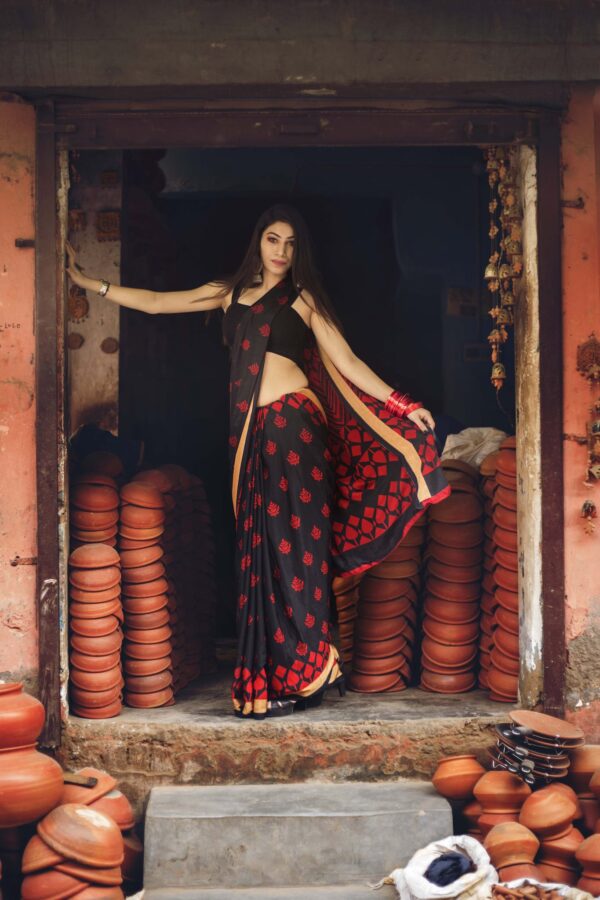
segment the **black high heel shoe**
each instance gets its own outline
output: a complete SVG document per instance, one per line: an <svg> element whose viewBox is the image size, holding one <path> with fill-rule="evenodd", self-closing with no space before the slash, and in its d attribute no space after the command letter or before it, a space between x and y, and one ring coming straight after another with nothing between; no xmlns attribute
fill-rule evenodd
<svg viewBox="0 0 600 900"><path fill-rule="evenodd" d="M261 720L272 717L280 717L288 715L294 712L297 707L297 702L295 698L289 698L285 698L272 700L268 702L267 710L263 713L257 713L253 712L245 715L239 710L234 713L238 718L245 719Z"/></svg>
<svg viewBox="0 0 600 900"><path fill-rule="evenodd" d="M308 709L315 708L320 706L327 691L332 688L337 687L338 691L340 697L344 697L346 693L346 678L344 673L340 671L340 674L332 681L328 681L317 691L305 698L299 697L296 702L296 710L301 711Z"/></svg>

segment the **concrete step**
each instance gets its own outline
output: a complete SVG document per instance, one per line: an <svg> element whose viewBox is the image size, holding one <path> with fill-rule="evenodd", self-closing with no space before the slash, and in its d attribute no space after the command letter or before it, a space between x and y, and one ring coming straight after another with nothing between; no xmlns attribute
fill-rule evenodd
<svg viewBox="0 0 600 900"><path fill-rule="evenodd" d="M189 889L167 888L144 891L143 900L307 900L308 896L312 900L397 900L398 894L393 886L385 886L375 893L368 885L343 884L331 886L310 886L308 895L306 887L293 887L273 888L211 889L193 888Z"/></svg>
<svg viewBox="0 0 600 900"><path fill-rule="evenodd" d="M426 782L399 781L380 783L305 783L299 784L161 787L152 789L146 815L144 881L145 889L194 888L226 890L260 888L355 885L357 890L386 876L395 868L402 865L423 845L452 833L451 806Z"/></svg>

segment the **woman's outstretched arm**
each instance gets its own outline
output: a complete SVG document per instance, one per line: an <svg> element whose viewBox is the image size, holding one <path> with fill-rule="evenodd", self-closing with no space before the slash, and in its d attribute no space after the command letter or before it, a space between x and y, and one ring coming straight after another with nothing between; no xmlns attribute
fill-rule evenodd
<svg viewBox="0 0 600 900"><path fill-rule="evenodd" d="M348 343L333 323L328 322L318 313L310 296L305 290L301 296L311 309L311 319L310 324L318 344L330 358L338 370L356 386L368 394L385 403L392 392L393 388L385 382L365 363L356 356ZM431 414L426 408L420 407L407 415L422 431L434 428L435 423Z"/></svg>
<svg viewBox="0 0 600 900"><path fill-rule="evenodd" d="M111 284L105 296L109 300L125 307L151 314L170 313L205 312L221 307L226 295L222 295L221 286L213 282L185 291L160 292L126 287ZM67 242L66 249L68 260L67 274L74 283L88 291L99 293L103 281L86 276L76 261L76 254L71 244Z"/></svg>

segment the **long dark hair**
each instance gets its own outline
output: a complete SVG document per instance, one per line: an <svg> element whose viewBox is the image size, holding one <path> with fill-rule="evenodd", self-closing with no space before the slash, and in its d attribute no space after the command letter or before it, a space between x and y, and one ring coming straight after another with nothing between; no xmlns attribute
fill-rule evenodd
<svg viewBox="0 0 600 900"><path fill-rule="evenodd" d="M304 289L312 295L317 312L328 322L341 329L340 324L323 284L314 260L313 244L308 227L303 217L294 207L284 204L275 204L262 213L255 226L248 248L240 266L234 274L221 280L223 295L230 290L241 291L256 285L257 276L262 266L260 246L263 233L276 222L284 222L292 227L295 239L290 277L300 294Z"/></svg>

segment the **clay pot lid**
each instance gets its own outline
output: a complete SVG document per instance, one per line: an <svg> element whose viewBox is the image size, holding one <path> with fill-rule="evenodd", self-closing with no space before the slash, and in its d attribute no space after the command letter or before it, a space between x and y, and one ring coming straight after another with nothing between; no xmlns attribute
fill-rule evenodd
<svg viewBox="0 0 600 900"><path fill-rule="evenodd" d="M114 614L102 617L86 619L74 617L70 618L70 627L71 631L84 637L104 637L118 630L120 623L119 618Z"/></svg>
<svg viewBox="0 0 600 900"><path fill-rule="evenodd" d="M447 670L464 670L470 667L472 668L477 655L477 641L470 644L452 646L436 641L428 636L424 636L421 643L421 651L424 665L432 664L436 670L442 669Z"/></svg>
<svg viewBox="0 0 600 900"><path fill-rule="evenodd" d="M106 814L117 824L121 831L132 829L135 825L135 820L132 807L127 797L119 789L113 789L96 800L89 804L90 808L95 809Z"/></svg>
<svg viewBox="0 0 600 900"><path fill-rule="evenodd" d="M477 484L479 477L478 471L472 466L458 459L445 457L441 459L441 465L443 469L460 473L470 479L475 484Z"/></svg>
<svg viewBox="0 0 600 900"><path fill-rule="evenodd" d="M153 644L148 644L125 641L125 654L133 659L148 660L156 660L164 658L170 658L173 648L171 641L167 640L162 642Z"/></svg>
<svg viewBox="0 0 600 900"><path fill-rule="evenodd" d="M135 474L132 479L132 482L136 483L140 482L155 487L163 494L165 494L173 490L174 484L173 480L168 473L164 472L160 469L149 469Z"/></svg>
<svg viewBox="0 0 600 900"><path fill-rule="evenodd" d="M75 568L84 569L99 569L107 567L117 567L121 564L119 554L116 550L101 543L92 543L94 544L84 545L71 552L69 559L69 565Z"/></svg>
<svg viewBox="0 0 600 900"><path fill-rule="evenodd" d="M133 527L129 527L122 523L119 528L119 534L121 538L128 540L136 540L143 541L156 539L163 535L165 529L163 524L152 527L143 528Z"/></svg>
<svg viewBox="0 0 600 900"><path fill-rule="evenodd" d="M75 529L94 531L102 531L117 525L119 517L118 510L100 511L95 511L83 510L73 507L70 513L70 524Z"/></svg>
<svg viewBox="0 0 600 900"><path fill-rule="evenodd" d="M166 656L158 659L139 659L125 658L123 662L123 667L127 676L140 677L154 675L169 669L171 665L171 658Z"/></svg>
<svg viewBox="0 0 600 900"><path fill-rule="evenodd" d="M166 572L164 564L159 560L144 566L140 566L131 569L123 568L122 579L124 583L129 584L146 583L157 579L164 576Z"/></svg>
<svg viewBox="0 0 600 900"><path fill-rule="evenodd" d="M81 879L90 885L115 886L120 886L123 881L121 867L103 868L82 865L66 859L65 861L55 866L57 870ZM100 896L106 897L104 891Z"/></svg>
<svg viewBox="0 0 600 900"><path fill-rule="evenodd" d="M79 603L98 604L120 598L121 588L119 583L105 590L97 591L89 591L76 588L71 585L69 591L69 596L71 600Z"/></svg>
<svg viewBox="0 0 600 900"><path fill-rule="evenodd" d="M482 461L479 467L479 472L481 476L493 478L495 476L499 451L494 451L486 456Z"/></svg>
<svg viewBox="0 0 600 900"><path fill-rule="evenodd" d="M71 682L70 687L70 695L74 705L95 709L111 705L117 700L121 699L121 692L123 684L120 682L114 687L108 689L95 691L84 689L77 687Z"/></svg>
<svg viewBox="0 0 600 900"><path fill-rule="evenodd" d="M122 504L120 511L120 516L121 530L125 529L152 529L164 525L165 519L165 514L162 509L143 507L130 504Z"/></svg>
<svg viewBox="0 0 600 900"><path fill-rule="evenodd" d="M172 634L172 628L168 625L163 625L155 628L145 629L138 629L127 627L125 635L128 642L143 644L157 644L169 640Z"/></svg>
<svg viewBox="0 0 600 900"><path fill-rule="evenodd" d="M121 685L122 677L120 661L118 661L116 665L111 669L100 672L91 672L77 669L74 665L71 665L69 675L71 683L82 690L95 691L105 691Z"/></svg>
<svg viewBox="0 0 600 900"><path fill-rule="evenodd" d="M167 581L164 577L160 577L149 582L145 582L141 584L126 583L122 585L122 594L126 597L138 598L155 596L166 593L169 586Z"/></svg>
<svg viewBox="0 0 600 900"><path fill-rule="evenodd" d="M447 693L451 694L467 692L476 686L476 678L473 672L468 672L452 674L439 674L423 669L421 676L421 686L430 691L438 693Z"/></svg>
<svg viewBox="0 0 600 900"><path fill-rule="evenodd" d="M69 604L69 611L72 616L81 619L95 619L110 615L118 615L121 609L121 604L118 598L101 603L80 603L73 601Z"/></svg>
<svg viewBox="0 0 600 900"><path fill-rule="evenodd" d="M535 711L520 709L509 711L509 717L515 724L531 730L536 734L555 740L576 744L583 743L584 733L578 726L557 717Z"/></svg>
<svg viewBox="0 0 600 900"><path fill-rule="evenodd" d="M127 620L127 629L140 630L156 629L169 624L170 620L170 614L166 606L161 609L151 612L134 614L129 612ZM343 620L338 619L339 623Z"/></svg>
<svg viewBox="0 0 600 900"><path fill-rule="evenodd" d="M166 594L161 594L156 596L136 598L124 597L123 606L126 616L131 614L134 615L155 612L168 606L168 598Z"/></svg>
<svg viewBox="0 0 600 900"><path fill-rule="evenodd" d="M81 718L99 720L111 718L120 714L122 710L122 704L120 697L105 706L96 708L91 708L73 704L70 707L70 714Z"/></svg>
<svg viewBox="0 0 600 900"><path fill-rule="evenodd" d="M132 481L121 488L121 500L126 503L145 508L163 510L165 503L163 493L156 487L147 482L137 481Z"/></svg>
<svg viewBox="0 0 600 900"><path fill-rule="evenodd" d="M87 636L78 634L75 632L70 635L69 641L71 648L85 654L93 656L105 656L120 650L123 638L121 631L118 629L106 635L98 636Z"/></svg>
<svg viewBox="0 0 600 900"><path fill-rule="evenodd" d="M74 486L70 496L70 501L74 506L84 510L97 511L106 511L117 509L119 504L119 497L117 491L112 487L96 484L91 484L79 483Z"/></svg>
<svg viewBox="0 0 600 900"><path fill-rule="evenodd" d="M84 471L76 475L70 479L71 485L97 485L110 487L116 492L118 489L117 481L109 474L100 472L96 470L97 471Z"/></svg>
<svg viewBox="0 0 600 900"><path fill-rule="evenodd" d="M350 689L357 692L364 693L380 693L394 691L398 689L400 685L405 686L402 677L396 673L390 673L383 675L369 675L352 672L350 676Z"/></svg>
<svg viewBox="0 0 600 900"><path fill-rule="evenodd" d="M125 701L126 705L136 708L156 708L174 704L173 690L171 686L154 692L144 693L135 693L130 691L126 691L125 696Z"/></svg>
<svg viewBox="0 0 600 900"><path fill-rule="evenodd" d="M483 510L479 495L475 495L453 491L451 495L438 504L431 506L429 510L429 520L438 522L462 524L480 520Z"/></svg>
<svg viewBox="0 0 600 900"><path fill-rule="evenodd" d="M83 804L67 803L57 807L49 813L37 825L38 833L47 844L58 853L74 861L88 865L104 868L120 866L124 857L123 841L118 826L106 815Z"/></svg>
<svg viewBox="0 0 600 900"><path fill-rule="evenodd" d="M94 655L85 654L75 650L71 650L69 659L70 665L82 671L93 673L97 673L107 671L115 667L119 663L120 657L119 650L105 655Z"/></svg>
<svg viewBox="0 0 600 900"><path fill-rule="evenodd" d="M135 693L151 693L162 690L171 686L173 681L173 674L170 669L166 668L154 674L137 675L128 675L127 682L127 690Z"/></svg>
<svg viewBox="0 0 600 900"><path fill-rule="evenodd" d="M81 893L89 884L85 881L52 868L25 876L21 886L21 900L66 900Z"/></svg>
<svg viewBox="0 0 600 900"><path fill-rule="evenodd" d="M102 544L114 548L116 545L116 537L118 529L117 524L107 529L99 530L95 531L71 529L70 535L72 548L77 549L84 544L94 544L92 543Z"/></svg>
<svg viewBox="0 0 600 900"><path fill-rule="evenodd" d="M156 544L139 549L127 550L122 550L120 554L121 562L123 570L144 567L156 562L163 558L164 551L160 544Z"/></svg>
<svg viewBox="0 0 600 900"><path fill-rule="evenodd" d="M37 872L64 862L64 857L52 850L42 839L39 835L35 834L28 842L24 849L21 864L21 872L26 875Z"/></svg>
<svg viewBox="0 0 600 900"><path fill-rule="evenodd" d="M117 781L109 772L93 767L84 767L76 771L76 775L96 779L96 784L91 787L65 783L60 803L62 804L69 803L88 805L113 790L117 787Z"/></svg>
<svg viewBox="0 0 600 900"><path fill-rule="evenodd" d="M108 566L100 568L78 569L72 568L69 574L69 582L76 588L87 591L106 590L112 588L120 582L121 578L121 571L120 566Z"/></svg>

